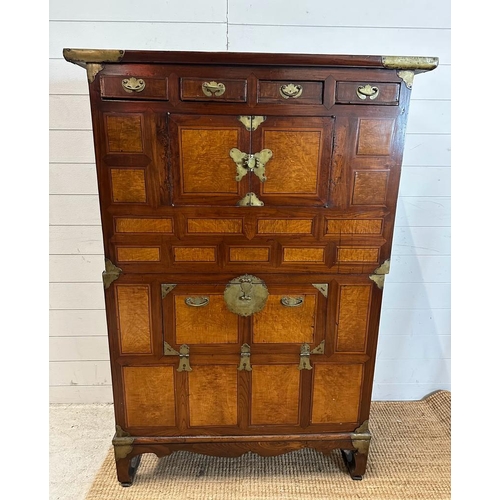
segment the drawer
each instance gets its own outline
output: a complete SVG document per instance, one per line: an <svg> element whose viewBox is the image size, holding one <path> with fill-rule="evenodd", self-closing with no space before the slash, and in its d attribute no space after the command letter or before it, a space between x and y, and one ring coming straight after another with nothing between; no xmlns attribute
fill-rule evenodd
<svg viewBox="0 0 500 500"><path fill-rule="evenodd" d="M140 100L142 99L153 100L168 100L168 78L154 77L144 77L139 74L136 75L102 76L100 82L100 89L101 97L106 98L116 98Z"/></svg>
<svg viewBox="0 0 500 500"><path fill-rule="evenodd" d="M216 78L214 76L205 78L180 78L180 97L182 101L210 101L233 102L247 102L247 83L246 79L238 79Z"/></svg>
<svg viewBox="0 0 500 500"><path fill-rule="evenodd" d="M400 84L396 83L386 83L359 81L355 82L346 82L338 81L336 87L336 95L335 102L338 104L351 104L374 105L398 105L399 101Z"/></svg>
<svg viewBox="0 0 500 500"><path fill-rule="evenodd" d="M324 82L320 81L306 81L284 80L260 80L258 86L258 103L265 103L292 104L306 104L319 105L323 104L323 92Z"/></svg>

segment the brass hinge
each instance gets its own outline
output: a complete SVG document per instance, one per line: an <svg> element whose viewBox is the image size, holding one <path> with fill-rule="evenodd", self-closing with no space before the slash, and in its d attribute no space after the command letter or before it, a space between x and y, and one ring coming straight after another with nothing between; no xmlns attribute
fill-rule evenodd
<svg viewBox="0 0 500 500"><path fill-rule="evenodd" d="M265 121L267 117L265 116L254 116L242 115L244 116L239 116L238 120L244 125L248 132L249 131L255 131L259 126L259 125Z"/></svg>
<svg viewBox="0 0 500 500"><path fill-rule="evenodd" d="M264 206L264 202L260 201L256 194L252 192L245 194L245 196L236 204L239 206Z"/></svg>
<svg viewBox="0 0 500 500"><path fill-rule="evenodd" d="M106 290L110 286L112 282L119 278L120 274L123 272L122 269L114 265L109 259L105 259L105 271L103 271L102 276L104 287Z"/></svg>
<svg viewBox="0 0 500 500"><path fill-rule="evenodd" d="M172 348L168 343L164 341L163 355L168 356L179 356L180 360L179 361L179 366L177 370L179 372L188 371L192 371L189 361L189 346L185 344L181 345L178 352Z"/></svg>
<svg viewBox="0 0 500 500"><path fill-rule="evenodd" d="M390 259L388 259L380 266L374 270L374 273L369 275L370 279L375 282L375 283L379 289L384 289L385 275L389 273L390 267Z"/></svg>
<svg viewBox="0 0 500 500"><path fill-rule="evenodd" d="M316 347L312 351L308 343L303 343L301 346L300 355L300 359L298 367L299 371L304 369L308 370L312 370L312 367L310 363L310 354L324 354L325 350L325 339Z"/></svg>
<svg viewBox="0 0 500 500"><path fill-rule="evenodd" d="M240 363L237 369L239 371L252 371L252 369L250 359L251 353L251 349L249 345L245 343L241 347L240 358Z"/></svg>

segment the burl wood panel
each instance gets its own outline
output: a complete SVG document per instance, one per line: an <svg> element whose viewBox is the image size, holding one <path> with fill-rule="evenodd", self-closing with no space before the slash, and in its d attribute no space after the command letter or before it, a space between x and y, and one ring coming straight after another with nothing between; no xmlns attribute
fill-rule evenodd
<svg viewBox="0 0 500 500"><path fill-rule="evenodd" d="M352 205L382 205L386 202L388 178L389 178L389 171L356 171L354 177L354 183L352 199Z"/></svg>
<svg viewBox="0 0 500 500"><path fill-rule="evenodd" d="M304 104L323 104L323 82L285 81L272 81L260 80L258 84L258 103L281 103L289 105ZM291 98L285 99L280 93L280 88L291 83L302 86L302 94L297 98Z"/></svg>
<svg viewBox="0 0 500 500"><path fill-rule="evenodd" d="M370 155L381 156L390 155L391 151L394 124L394 120L390 119L360 119L359 122L358 136L357 155Z"/></svg>
<svg viewBox="0 0 500 500"><path fill-rule="evenodd" d="M220 218L216 219L188 218L187 221L187 233L194 234L206 234L204 233L213 234L241 234L243 231L243 223L242 219L224 219Z"/></svg>
<svg viewBox="0 0 500 500"><path fill-rule="evenodd" d="M139 153L143 151L142 124L141 115L107 115L105 118L106 123L107 139L108 152L113 153L127 152L128 153Z"/></svg>
<svg viewBox="0 0 500 500"><path fill-rule="evenodd" d="M267 247L229 247L229 262L268 262L270 255L270 249Z"/></svg>
<svg viewBox="0 0 500 500"><path fill-rule="evenodd" d="M237 426L237 365L193 365L192 370L189 374L189 419L191 427L204 426Z"/></svg>
<svg viewBox="0 0 500 500"><path fill-rule="evenodd" d="M175 262L216 262L216 247L173 247L173 254Z"/></svg>
<svg viewBox="0 0 500 500"><path fill-rule="evenodd" d="M125 400L125 413L128 427L175 426L174 370L173 366L150 366L148 367L123 367L123 380Z"/></svg>
<svg viewBox="0 0 500 500"><path fill-rule="evenodd" d="M313 219L259 219L257 222L257 233L262 234L312 234L313 223Z"/></svg>
<svg viewBox="0 0 500 500"><path fill-rule="evenodd" d="M173 223L172 219L146 218L115 218L115 231L119 233L173 233Z"/></svg>
<svg viewBox="0 0 500 500"><path fill-rule="evenodd" d="M365 352L366 348L367 332L372 287L369 285L342 285L340 289L338 297L338 310L337 314L338 320L335 350L337 352Z"/></svg>
<svg viewBox="0 0 500 500"><path fill-rule="evenodd" d="M117 255L117 260L120 262L160 262L160 247L116 247Z"/></svg>
<svg viewBox="0 0 500 500"><path fill-rule="evenodd" d="M182 193L215 193L238 194L238 186L235 179L236 171L236 165L229 155L230 150L238 146L240 128L223 129L182 128L180 132L180 153L182 189Z"/></svg>
<svg viewBox="0 0 500 500"><path fill-rule="evenodd" d="M283 263L297 262L320 263L324 263L325 259L325 247L318 248L314 247L283 247Z"/></svg>
<svg viewBox="0 0 500 500"><path fill-rule="evenodd" d="M143 169L111 169L111 178L112 196L113 202L146 203L146 197L145 174Z"/></svg>
<svg viewBox="0 0 500 500"><path fill-rule="evenodd" d="M120 350L122 354L148 354L152 352L152 346L150 300L150 289L149 285L115 285L116 308L118 315L117 322L120 341Z"/></svg>
<svg viewBox="0 0 500 500"><path fill-rule="evenodd" d="M327 219L326 230L326 234L371 234L378 235L382 233L383 219L349 219L345 220L335 219Z"/></svg>
<svg viewBox="0 0 500 500"><path fill-rule="evenodd" d="M312 423L340 423L357 422L358 418L363 372L363 365L359 364L324 364L314 363L313 386Z"/></svg>
<svg viewBox="0 0 500 500"><path fill-rule="evenodd" d="M274 425L285 424L294 425L298 424L299 414L300 372L295 365L254 365L252 367L251 425L255 425L276 424Z"/></svg>
<svg viewBox="0 0 500 500"><path fill-rule="evenodd" d="M272 149L273 157L266 165L266 172L267 180L262 187L262 192L266 194L283 194L287 193L304 194L315 194L317 190L318 174L321 155L322 129L314 130L301 129L296 131L288 130L265 130L263 140L264 148Z"/></svg>
<svg viewBox="0 0 500 500"><path fill-rule="evenodd" d="M337 247L337 262L360 262L377 263L379 259L379 248L359 248L341 247Z"/></svg>
<svg viewBox="0 0 500 500"><path fill-rule="evenodd" d="M253 343L313 343L316 320L316 294L298 294L292 293L291 297L301 297L305 300L300 306L292 307L284 306L281 302L282 297L287 295L269 295L264 309L260 312L252 315Z"/></svg>
<svg viewBox="0 0 500 500"><path fill-rule="evenodd" d="M198 344L227 343L234 343L238 342L238 315L231 313L226 306L222 295L197 293L190 295L176 295L174 303L175 310L174 314L175 318L175 344ZM185 301L189 297L202 297L208 297L209 301L207 305L199 307L188 306Z"/></svg>

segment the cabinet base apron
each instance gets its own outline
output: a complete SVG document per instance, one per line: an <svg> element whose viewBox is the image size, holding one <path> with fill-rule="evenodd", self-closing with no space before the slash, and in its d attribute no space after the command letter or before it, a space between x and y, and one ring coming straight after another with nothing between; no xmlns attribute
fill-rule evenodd
<svg viewBox="0 0 500 500"><path fill-rule="evenodd" d="M140 463L140 456L144 453L153 453L159 458L169 455L177 451L186 451L213 456L238 457L248 452L252 452L262 456L275 456L305 448L311 448L328 455L335 449L340 449L349 473L353 480L361 480L365 473L371 437L367 421L353 432L329 434L258 435L250 436L227 435L223 436L180 436L158 437L131 436L117 427L117 431L112 441L114 448L118 480L124 487L131 486Z"/></svg>

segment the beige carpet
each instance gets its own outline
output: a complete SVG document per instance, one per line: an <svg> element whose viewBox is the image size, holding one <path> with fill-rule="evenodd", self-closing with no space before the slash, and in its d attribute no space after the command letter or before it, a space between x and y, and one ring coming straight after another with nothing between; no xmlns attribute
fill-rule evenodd
<svg viewBox="0 0 500 500"><path fill-rule="evenodd" d="M167 499L238 500L293 499L305 500L328 499L409 500L450 499L450 421L451 393L440 390L419 402L376 402L372 404L370 428L373 435L366 473L362 481L350 480L338 449L329 457L311 450L302 450L279 456L263 458L251 453L238 458L218 458L181 452L159 459L150 454L143 455L133 486L129 488L122 488L116 479L113 455L111 449L87 496L87 500L163 500Z"/></svg>

